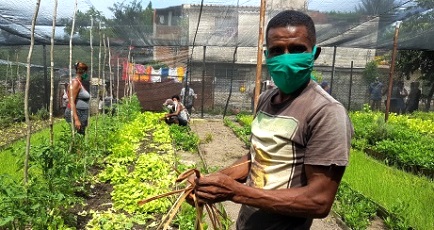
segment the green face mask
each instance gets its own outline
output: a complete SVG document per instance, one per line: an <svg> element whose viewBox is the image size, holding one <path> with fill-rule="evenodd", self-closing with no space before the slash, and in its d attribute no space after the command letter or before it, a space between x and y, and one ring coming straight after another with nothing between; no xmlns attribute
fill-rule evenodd
<svg viewBox="0 0 434 230"><path fill-rule="evenodd" d="M311 78L311 73L313 69L316 50L316 46L314 46L312 53L301 53L291 54L289 53L280 55L270 58L266 58L266 62L268 70L275 84L280 90L286 94L290 94L294 92L307 83ZM266 52L266 56L268 56L268 52Z"/></svg>
<svg viewBox="0 0 434 230"><path fill-rule="evenodd" d="M83 75L81 76L83 80L87 80L88 78L88 74L87 73L83 73L85 74L81 74Z"/></svg>

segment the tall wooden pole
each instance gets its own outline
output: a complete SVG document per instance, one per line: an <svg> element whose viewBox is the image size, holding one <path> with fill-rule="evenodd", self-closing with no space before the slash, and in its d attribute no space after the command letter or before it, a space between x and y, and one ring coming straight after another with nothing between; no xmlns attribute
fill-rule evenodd
<svg viewBox="0 0 434 230"><path fill-rule="evenodd" d="M43 72L44 78L44 101L45 109L49 110L49 99L48 74L47 56L47 49L45 44L42 45L43 51L43 64L44 74Z"/></svg>
<svg viewBox="0 0 434 230"><path fill-rule="evenodd" d="M351 99L352 93L353 77L354 61L351 61L350 79L349 90L348 105L347 110L350 110L351 108Z"/></svg>
<svg viewBox="0 0 434 230"><path fill-rule="evenodd" d="M385 122L389 121L388 120L389 113L390 109L390 100L392 92L393 86L393 77L394 73L395 63L397 48L398 37L400 24L401 24L401 21L397 21L395 25L395 32L393 44L393 48L391 62L390 70L389 75L389 81L387 98L386 105L385 118Z"/></svg>
<svg viewBox="0 0 434 230"><path fill-rule="evenodd" d="M202 87L201 98L202 96L201 103L201 118L205 117L204 116L204 110L205 92L205 83L206 65L206 50L207 46L203 46L203 60L202 65L203 63L202 70ZM185 86L185 95L183 95L183 98L186 98L187 92L188 93ZM187 79L185 79L186 85L187 83ZM191 79L190 80L191 82Z"/></svg>
<svg viewBox="0 0 434 230"><path fill-rule="evenodd" d="M331 78L330 83L330 89L329 91L331 95L333 91L333 84L335 72L336 58L337 51L337 47L335 45L334 47L333 57L332 66Z"/></svg>
<svg viewBox="0 0 434 230"><path fill-rule="evenodd" d="M51 41L50 52L50 97L49 110L50 118L49 116L50 138L50 146L54 146L54 125L53 114L54 106L53 108L54 98L54 88L55 90L54 83L54 45L55 45L54 41L56 25L57 18L58 0L54 0L54 8L52 26L52 33L50 41Z"/></svg>
<svg viewBox="0 0 434 230"><path fill-rule="evenodd" d="M256 113L256 109L258 100L260 94L262 75L262 67L263 47L264 32L265 12L266 0L261 0L260 10L259 31L258 42L257 57L256 78L254 94L254 114Z"/></svg>
<svg viewBox="0 0 434 230"><path fill-rule="evenodd" d="M40 6L40 0L37 0L36 5L35 12L32 19L31 32L31 37L30 46L27 58L27 70L26 81L24 101L24 109L26 125L26 146L24 164L24 184L27 185L28 181L29 160L30 156L30 151L31 129L31 125L28 108L29 108L28 102L29 100L30 77L31 73L31 60L33 52L35 37L35 28Z"/></svg>

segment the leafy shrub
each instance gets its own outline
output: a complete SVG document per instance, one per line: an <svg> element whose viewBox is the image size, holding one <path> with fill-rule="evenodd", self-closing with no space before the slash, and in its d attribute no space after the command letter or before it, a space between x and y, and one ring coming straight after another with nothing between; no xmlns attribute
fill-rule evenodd
<svg viewBox="0 0 434 230"><path fill-rule="evenodd" d="M21 93L17 93L15 94L8 95L1 98L0 99L0 120L3 122L0 122L0 128L3 128L8 126L14 122L17 122L24 121L25 118L24 113L24 95Z"/></svg>
<svg viewBox="0 0 434 230"><path fill-rule="evenodd" d="M238 123L239 122L242 126L248 126L250 128L251 125L253 120L253 116L251 115L240 113L236 115L236 119Z"/></svg>
<svg viewBox="0 0 434 230"><path fill-rule="evenodd" d="M342 182L337 193L336 197L337 201L333 204L333 208L342 218L347 225L352 229L358 230L362 230L367 229L370 223L370 219L374 217L377 209L376 205L362 195L355 191L351 189L349 185L343 182Z"/></svg>
<svg viewBox="0 0 434 230"><path fill-rule="evenodd" d="M48 110L44 109L46 108L43 108L39 109L36 113L32 115L31 119L36 120L48 120L49 118L49 114Z"/></svg>
<svg viewBox="0 0 434 230"><path fill-rule="evenodd" d="M246 147L250 147L250 141L251 129L251 125L245 125L241 126L239 125L227 118L224 118L224 124L230 128L231 128L238 138L239 138L245 143Z"/></svg>
<svg viewBox="0 0 434 230"><path fill-rule="evenodd" d="M137 95L134 95L130 97L129 98L125 97L121 99L117 108L116 115L117 113L117 119L121 122L126 122L130 120L131 119L136 117L137 113L140 113L142 108L139 101L137 97Z"/></svg>
<svg viewBox="0 0 434 230"><path fill-rule="evenodd" d="M377 77L380 77L380 74L377 63L375 61L371 61L371 62L366 63L365 68L362 73L362 75L365 81L369 83L374 81Z"/></svg>
<svg viewBox="0 0 434 230"><path fill-rule="evenodd" d="M170 133L176 144L176 149L181 150L189 151L192 152L196 152L198 149L199 143L200 141L198 135L192 131L191 131L190 127L186 126L171 125L170 128Z"/></svg>
<svg viewBox="0 0 434 230"><path fill-rule="evenodd" d="M354 127L355 132L355 136L352 141L352 146L362 150L366 148L372 149L383 154L386 158L387 163L401 167L411 167L415 168L422 167L426 169L434 169L434 164L432 160L434 157L434 122L431 120L432 116L427 113L418 112L412 115L402 115L390 114L388 122L384 122L383 114L376 112L365 111L363 112L358 111L350 113L350 117Z"/></svg>
<svg viewBox="0 0 434 230"><path fill-rule="evenodd" d="M384 222L388 229L401 230L407 230L412 229L410 226L409 222L404 217L403 210L408 209L409 205L404 203L405 202L400 201L399 203L391 208L391 213L395 213L388 216L384 219Z"/></svg>

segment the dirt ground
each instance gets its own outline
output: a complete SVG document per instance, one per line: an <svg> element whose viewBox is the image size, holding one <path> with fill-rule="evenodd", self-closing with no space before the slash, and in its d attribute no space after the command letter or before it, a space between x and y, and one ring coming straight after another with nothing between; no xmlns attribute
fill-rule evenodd
<svg viewBox="0 0 434 230"><path fill-rule="evenodd" d="M232 130L223 124L223 119L192 119L191 126L192 130L197 133L201 141L200 150L199 152L208 168L213 168L217 167L219 168L228 166L241 156L246 154L248 151L243 142L236 137ZM323 219L315 219L311 229L314 230L336 230L347 229L340 220L336 218L331 214L329 216ZM224 206L230 218L235 223L239 211L240 205L232 202L225 202ZM198 157L189 153L181 153L181 159L188 162L198 162ZM230 228L235 230L235 227Z"/></svg>

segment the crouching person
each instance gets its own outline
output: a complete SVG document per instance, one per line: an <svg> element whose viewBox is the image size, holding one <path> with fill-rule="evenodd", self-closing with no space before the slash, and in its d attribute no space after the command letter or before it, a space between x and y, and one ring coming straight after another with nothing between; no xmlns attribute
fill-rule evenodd
<svg viewBox="0 0 434 230"><path fill-rule="evenodd" d="M174 95L171 99L166 100L166 102L162 105L164 106L168 109L168 113L167 114L166 113L164 118L166 123L170 125L170 124L174 124L174 123L179 125L184 126L188 125L189 120L188 113L186 109L180 101L180 97L178 95Z"/></svg>

